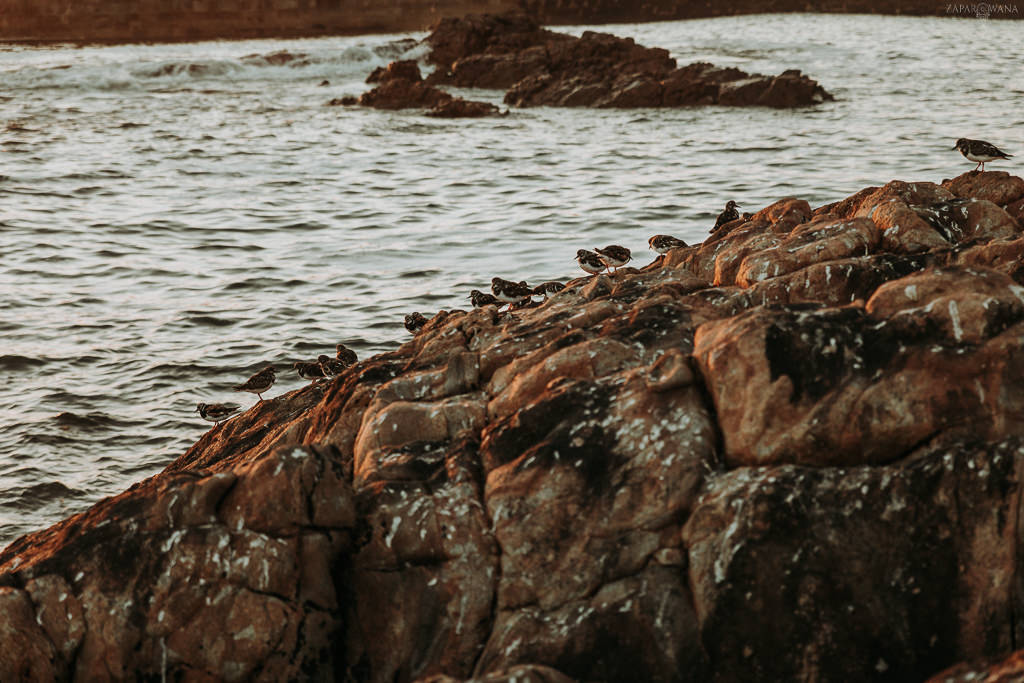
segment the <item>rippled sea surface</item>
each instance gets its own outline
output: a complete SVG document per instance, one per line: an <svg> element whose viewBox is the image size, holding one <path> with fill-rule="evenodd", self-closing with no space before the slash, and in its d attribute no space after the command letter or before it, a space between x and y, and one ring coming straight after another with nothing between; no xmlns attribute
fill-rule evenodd
<svg viewBox="0 0 1024 683"><path fill-rule="evenodd" d="M957 137L979 137L1024 156L1024 46L1018 22L854 16L780 15L598 27L672 52L681 64L702 60L764 73L799 67L836 95L838 101L795 111L707 107L672 110L527 109L487 120L437 121L415 111L389 112L324 106L330 98L362 93L370 70L401 56L423 57L403 36L74 48L0 47L0 344L0 544L52 523L163 468L210 427L193 412L198 401L255 401L229 389L269 362L284 368L270 396L304 384L289 367L345 343L364 357L394 347L408 337L401 320L406 312L466 306L469 289L486 289L492 275L536 281L581 276L573 259L576 249L620 242L647 261L646 238L662 232L699 242L728 198L751 211L791 194L820 205L892 179L939 181L971 168L951 147ZM282 66L261 57L282 50L305 56ZM467 91L459 94L500 103L499 92Z"/></svg>

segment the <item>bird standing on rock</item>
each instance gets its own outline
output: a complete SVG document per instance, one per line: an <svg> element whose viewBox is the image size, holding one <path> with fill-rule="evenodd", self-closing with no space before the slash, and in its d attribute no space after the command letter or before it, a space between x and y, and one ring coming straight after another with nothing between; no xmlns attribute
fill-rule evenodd
<svg viewBox="0 0 1024 683"><path fill-rule="evenodd" d="M339 343L336 347L336 359L342 363L343 363L346 368L356 364L358 360L356 352L348 348L343 344Z"/></svg>
<svg viewBox="0 0 1024 683"><path fill-rule="evenodd" d="M631 260L631 253L628 248L618 245L610 245L603 248L595 248L595 251L609 268L617 268L622 266L626 263Z"/></svg>
<svg viewBox="0 0 1024 683"><path fill-rule="evenodd" d="M268 366L252 376L244 383L235 387L234 391L244 391L257 394L262 403L262 398L261 393L270 389L276 379L276 369L272 366Z"/></svg>
<svg viewBox="0 0 1024 683"><path fill-rule="evenodd" d="M959 150L965 158L978 164L974 170L979 170L984 171L984 163L999 159L1008 159L1014 156L1003 152L989 142L962 138L957 140L953 149Z"/></svg>
<svg viewBox="0 0 1024 683"><path fill-rule="evenodd" d="M419 332L428 322L424 316L418 312L414 312L405 316L404 323L405 327L410 333L415 334Z"/></svg>
<svg viewBox="0 0 1024 683"><path fill-rule="evenodd" d="M331 358L325 354L318 355L317 363L324 377L333 377L339 375L349 366L342 361L336 358Z"/></svg>
<svg viewBox="0 0 1024 683"><path fill-rule="evenodd" d="M470 298L471 303L474 308L481 308L490 305L497 305L499 302L495 296L474 289L470 293Z"/></svg>
<svg viewBox="0 0 1024 683"><path fill-rule="evenodd" d="M194 412L198 412L203 419L218 424L238 412L240 408L239 404L229 403L212 403L214 404L199 403Z"/></svg>
<svg viewBox="0 0 1024 683"><path fill-rule="evenodd" d="M523 300L532 297L533 291L525 281L514 282L497 277L493 277L492 282L491 289L494 296L500 302L510 304L517 303Z"/></svg>
<svg viewBox="0 0 1024 683"><path fill-rule="evenodd" d="M600 273L606 269L606 265L603 259L596 253L582 249L581 248L577 253L576 259L582 269L589 273L594 274Z"/></svg>
<svg viewBox="0 0 1024 683"><path fill-rule="evenodd" d="M325 375L318 362L307 362L297 361L293 366L299 376L304 379L308 379L314 382L319 379L323 379Z"/></svg>
<svg viewBox="0 0 1024 683"><path fill-rule="evenodd" d="M555 281L548 281L534 287L533 292L534 295L542 296L546 299L551 295L555 294L565 289L565 284Z"/></svg>
<svg viewBox="0 0 1024 683"><path fill-rule="evenodd" d="M715 232L722 226L739 218L739 214L736 210L738 206L735 201L728 201L724 210L718 216L714 227L710 232Z"/></svg>
<svg viewBox="0 0 1024 683"><path fill-rule="evenodd" d="M658 253L662 255L675 248L688 247L687 243L684 241L669 235L655 235L649 239L649 248L654 250Z"/></svg>

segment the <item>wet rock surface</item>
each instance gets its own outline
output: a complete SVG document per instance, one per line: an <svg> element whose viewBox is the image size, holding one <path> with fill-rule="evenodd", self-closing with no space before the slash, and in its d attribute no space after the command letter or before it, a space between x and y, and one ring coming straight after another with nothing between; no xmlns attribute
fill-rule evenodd
<svg viewBox="0 0 1024 683"><path fill-rule="evenodd" d="M694 63L679 69L667 50L640 46L632 39L587 30L580 38L544 30L534 20L520 15L472 15L463 18L440 21L425 40L432 48L430 60L438 66L427 82L465 87L506 89L505 103L515 106L663 107L705 105L791 107L808 106L834 99L824 88L794 69L773 77L747 73L734 68L720 68L708 63Z"/></svg>
<svg viewBox="0 0 1024 683"><path fill-rule="evenodd" d="M393 110L415 108L427 109L427 115L443 118L475 118L500 114L499 108L489 103L463 100L423 81L417 62L411 60L391 62L387 67L378 67L367 79L367 83L378 83L378 86L356 98L332 99L328 105L360 105L380 109Z"/></svg>
<svg viewBox="0 0 1024 683"><path fill-rule="evenodd" d="M449 118L492 116L501 112L495 105L456 98L436 86L500 89L507 91L503 102L518 107L543 105L632 108L705 105L790 107L811 106L834 98L818 84L794 69L773 77L698 62L679 69L667 50L640 46L632 39L587 30L580 38L543 29L535 19L519 14L473 15L439 21L424 41L432 48L426 60L437 68L424 80L416 62L408 59L375 69L366 80L379 85L357 98L350 96L329 100L330 105L359 105L383 109L427 108L431 116Z"/></svg>
<svg viewBox="0 0 1024 683"><path fill-rule="evenodd" d="M1024 460L1024 292L1021 286L1022 226L1009 212L1018 179L996 172L964 175L942 185L896 181L820 208L790 197L722 227L701 244L674 249L648 265L576 280L538 306L499 314L495 308L439 312L399 349L361 361L333 379L265 400L213 428L161 474L0 552L0 680L186 679L191 680L539 681L972 680L971 676L1018 670L1022 627L1020 481Z"/></svg>

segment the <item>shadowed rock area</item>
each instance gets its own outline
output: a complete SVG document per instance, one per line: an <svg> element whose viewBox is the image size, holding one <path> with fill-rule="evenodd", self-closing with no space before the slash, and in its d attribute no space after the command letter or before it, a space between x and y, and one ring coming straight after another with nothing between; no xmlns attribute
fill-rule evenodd
<svg viewBox="0 0 1024 683"><path fill-rule="evenodd" d="M152 680L567 681L965 681L1020 673L1022 586L1021 476L1024 471L1024 309L1022 226L1011 210L1024 199L1024 180L1001 172L971 172L941 184L893 181L820 208L790 197L722 227L701 244L674 249L646 266L577 279L533 309L440 311L400 349L359 362L336 378L269 399L212 429L163 472L46 530L23 537L0 553L0 680Z"/></svg>

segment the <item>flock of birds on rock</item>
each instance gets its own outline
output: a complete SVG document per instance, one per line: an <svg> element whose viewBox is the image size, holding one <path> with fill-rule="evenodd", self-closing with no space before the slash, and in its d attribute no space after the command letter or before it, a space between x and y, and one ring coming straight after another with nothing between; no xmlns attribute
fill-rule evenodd
<svg viewBox="0 0 1024 683"><path fill-rule="evenodd" d="M508 311L535 305L531 297L543 296L545 300L550 296L565 289L566 285L556 281L548 281L534 287L529 286L526 281L516 282L494 277L491 284L491 294L472 289L469 298L474 309L492 305L508 305ZM338 344L336 358L321 354L314 362L297 362L292 365L300 377L315 382L336 376L357 362L357 354L342 344ZM631 250L623 246L614 244L592 250L577 250L576 261L586 273L597 274L606 271L613 273L632 259ZM984 164L997 159L1008 159L1012 157L986 141L960 138L953 147L969 160L978 164L974 170L984 171ZM234 390L256 393L262 403L262 393L270 389L276 379L276 369L268 365ZM196 410L204 420L219 423L239 412L240 406L234 403L199 403ZM685 241L669 235L655 235L649 239L649 247L662 256L672 249L689 246ZM718 217L711 233L740 218L737 202L730 200ZM405 315L404 324L409 333L417 334L429 320L418 312Z"/></svg>
<svg viewBox="0 0 1024 683"><path fill-rule="evenodd" d="M336 356L332 358L323 354L318 356L317 360L312 362L297 361L292 366L302 379L309 379L312 383L338 375L358 361L357 354L340 342L336 347ZM270 389L276 381L276 367L268 366L253 375L244 383L234 387L234 391L241 391L258 394L259 402L263 401L262 394ZM234 403L213 403L209 404L200 402L195 410L204 419L218 424L240 411L241 405Z"/></svg>
<svg viewBox="0 0 1024 683"><path fill-rule="evenodd" d="M506 312L541 304L532 300L534 296L548 297L565 289L566 285L556 281L548 281L532 287L525 281L516 282L495 277L491 280L491 294L473 289L468 297L474 308L496 305L498 310L507 305ZM577 250L576 259L581 269L590 274L608 273L613 274L633 258L630 248L614 244L592 250ZM672 249L689 246L685 241L670 235L659 234L648 239L649 248L662 255ZM717 218L712 233L740 217L737 203L730 200ZM415 335L427 324L428 319L417 311L405 316L405 328Z"/></svg>

